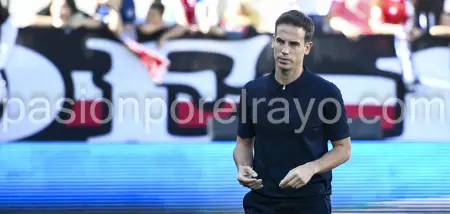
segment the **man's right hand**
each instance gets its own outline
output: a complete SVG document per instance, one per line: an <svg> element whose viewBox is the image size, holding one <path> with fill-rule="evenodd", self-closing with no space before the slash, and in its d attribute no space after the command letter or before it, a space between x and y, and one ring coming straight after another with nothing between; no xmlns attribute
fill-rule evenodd
<svg viewBox="0 0 450 214"><path fill-rule="evenodd" d="M247 166L240 166L238 170L238 175L237 179L242 186L243 184L243 186L254 190L259 189L263 187L261 179L257 179L257 174L251 167Z"/></svg>

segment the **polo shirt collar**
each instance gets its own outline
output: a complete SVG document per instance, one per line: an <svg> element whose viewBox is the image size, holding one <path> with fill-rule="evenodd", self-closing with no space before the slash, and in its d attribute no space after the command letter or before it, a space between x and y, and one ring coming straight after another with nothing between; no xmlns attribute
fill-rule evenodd
<svg viewBox="0 0 450 214"><path fill-rule="evenodd" d="M300 85L304 85L308 80L308 76L310 75L310 70L305 66L303 66L303 70L302 73L297 79L290 83L286 85L285 86L285 90L287 90L291 88L294 88ZM268 85L271 90L282 90L284 85L278 82L275 77L275 69L273 69L271 73L269 75L269 82L268 80L269 85Z"/></svg>

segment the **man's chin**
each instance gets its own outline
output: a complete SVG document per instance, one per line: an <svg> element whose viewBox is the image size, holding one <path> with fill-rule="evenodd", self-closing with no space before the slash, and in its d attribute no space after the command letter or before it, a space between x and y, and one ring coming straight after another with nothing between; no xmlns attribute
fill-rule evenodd
<svg viewBox="0 0 450 214"><path fill-rule="evenodd" d="M288 71L292 70L292 67L290 66L282 65L278 64L278 68L282 71Z"/></svg>

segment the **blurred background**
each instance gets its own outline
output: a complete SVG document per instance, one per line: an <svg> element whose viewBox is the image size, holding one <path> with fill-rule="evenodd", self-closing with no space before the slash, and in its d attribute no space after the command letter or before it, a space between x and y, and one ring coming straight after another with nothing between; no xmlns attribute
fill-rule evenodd
<svg viewBox="0 0 450 214"><path fill-rule="evenodd" d="M1 26L0 69L0 210L6 213L83 213L242 213L242 198L248 190L240 186L236 180L237 172L232 157L237 122L235 116L241 88L249 81L271 72L274 66L271 44L275 21L280 14L291 9L301 10L315 21L314 45L304 64L315 72L336 84L342 91L352 135L353 150L350 161L334 170L332 203L334 213L450 213L450 36L450 0L150 0L2 0L0 15Z"/></svg>

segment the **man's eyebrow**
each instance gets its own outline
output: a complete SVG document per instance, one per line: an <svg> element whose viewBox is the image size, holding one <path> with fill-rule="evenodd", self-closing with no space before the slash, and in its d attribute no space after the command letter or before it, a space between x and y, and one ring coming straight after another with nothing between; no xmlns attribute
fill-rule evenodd
<svg viewBox="0 0 450 214"><path fill-rule="evenodd" d="M292 44L299 44L302 42L295 40L286 40L279 37L275 37L275 40L278 41L286 42Z"/></svg>

